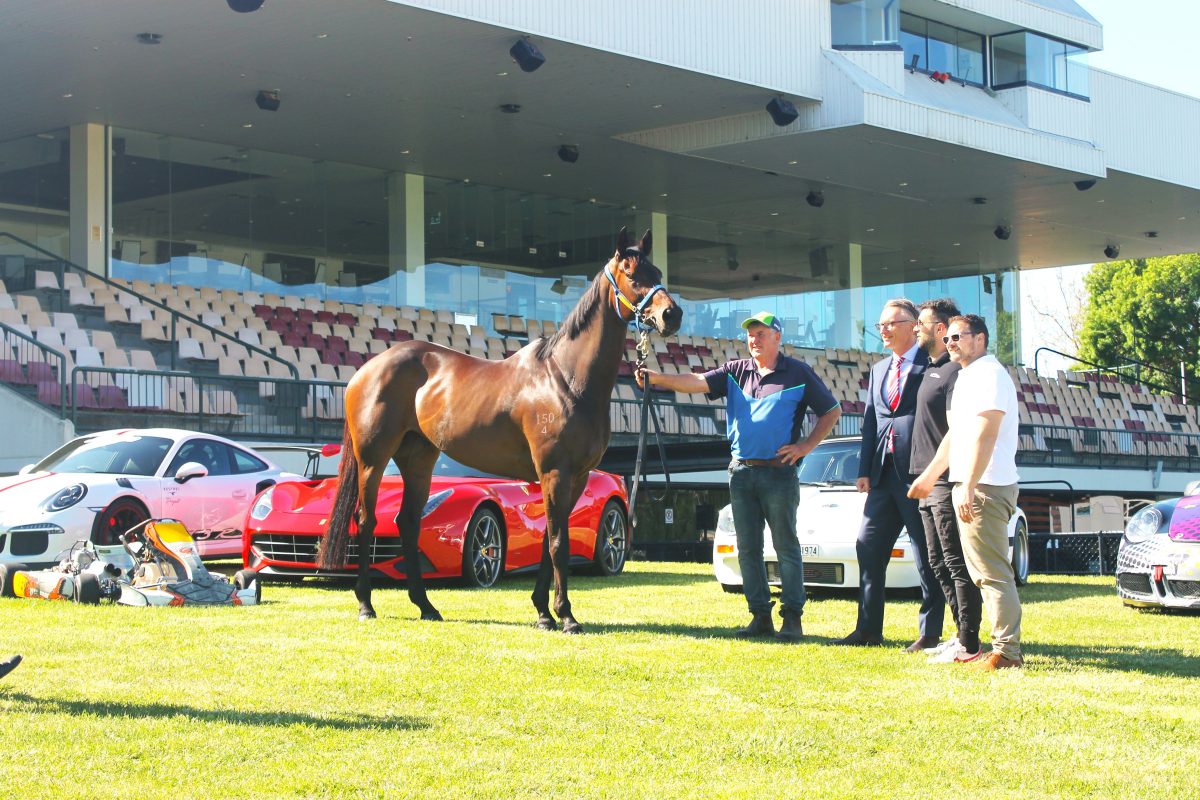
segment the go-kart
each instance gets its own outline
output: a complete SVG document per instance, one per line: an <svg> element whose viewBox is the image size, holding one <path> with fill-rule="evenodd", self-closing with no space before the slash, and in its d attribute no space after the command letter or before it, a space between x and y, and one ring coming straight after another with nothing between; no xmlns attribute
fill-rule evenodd
<svg viewBox="0 0 1200 800"><path fill-rule="evenodd" d="M194 540L182 523L171 519L152 519L140 523L122 534L120 545L100 546L88 541L78 542L62 554L57 566L44 570L28 570L19 565L0 565L0 595L66 601L94 604L104 600L130 606L231 605L253 605L261 601L261 583L254 569L238 571L232 580L223 575L209 572L202 563Z"/></svg>

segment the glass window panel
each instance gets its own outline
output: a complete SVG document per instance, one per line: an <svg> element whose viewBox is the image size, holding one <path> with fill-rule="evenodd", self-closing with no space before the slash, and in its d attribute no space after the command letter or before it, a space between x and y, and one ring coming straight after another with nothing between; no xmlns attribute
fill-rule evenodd
<svg viewBox="0 0 1200 800"><path fill-rule="evenodd" d="M956 68L951 72L955 77L974 83L982 85L985 81L984 58L984 37L967 31L957 30L957 53Z"/></svg>
<svg viewBox="0 0 1200 800"><path fill-rule="evenodd" d="M69 130L60 129L0 143L0 229L65 258L70 258L68 227L70 165Z"/></svg>
<svg viewBox="0 0 1200 800"><path fill-rule="evenodd" d="M1026 34L1026 48L1027 82L1047 87L1055 87L1055 73L1056 65L1064 57L1064 47L1062 43L1053 41L1034 34Z"/></svg>
<svg viewBox="0 0 1200 800"><path fill-rule="evenodd" d="M895 46L899 40L899 3L894 0L831 0L831 38L833 46L869 47L876 46Z"/></svg>
<svg viewBox="0 0 1200 800"><path fill-rule="evenodd" d="M1090 97L1089 88L1089 73L1087 51L1082 49L1067 46L1066 84L1064 90L1081 97Z"/></svg>
<svg viewBox="0 0 1200 800"><path fill-rule="evenodd" d="M929 71L946 72L955 74L957 63L957 30L949 26L930 21L928 25L928 67Z"/></svg>
<svg viewBox="0 0 1200 800"><path fill-rule="evenodd" d="M992 38L993 60L993 86L1003 86L1024 83L1026 79L1026 35L1022 32Z"/></svg>
<svg viewBox="0 0 1200 800"><path fill-rule="evenodd" d="M900 17L900 40L904 53L904 62L906 66L911 64L914 56L918 56L917 69L926 69L928 65L926 50L926 32L927 22L922 18L902 13Z"/></svg>

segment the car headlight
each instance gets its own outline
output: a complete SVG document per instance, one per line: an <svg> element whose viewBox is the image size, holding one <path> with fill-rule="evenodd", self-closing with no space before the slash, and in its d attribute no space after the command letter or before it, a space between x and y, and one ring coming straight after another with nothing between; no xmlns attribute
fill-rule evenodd
<svg viewBox="0 0 1200 800"><path fill-rule="evenodd" d="M272 510L272 497L274 490L274 486L264 491L255 502L250 511L250 517L255 520L262 521L269 515Z"/></svg>
<svg viewBox="0 0 1200 800"><path fill-rule="evenodd" d="M1158 533L1163 521L1163 513L1156 507L1151 506L1143 509L1135 514L1126 526L1125 537L1130 543L1139 543L1147 540Z"/></svg>
<svg viewBox="0 0 1200 800"><path fill-rule="evenodd" d="M716 529L718 533L731 534L735 533L735 529L732 510L732 506L724 506L719 513Z"/></svg>
<svg viewBox="0 0 1200 800"><path fill-rule="evenodd" d="M448 489L430 496L427 501L422 511L422 518L426 517L439 507L440 505L452 495L453 489Z"/></svg>
<svg viewBox="0 0 1200 800"><path fill-rule="evenodd" d="M45 502L43 507L46 511L53 512L62 511L79 503L87 494L87 485L80 483L62 488Z"/></svg>

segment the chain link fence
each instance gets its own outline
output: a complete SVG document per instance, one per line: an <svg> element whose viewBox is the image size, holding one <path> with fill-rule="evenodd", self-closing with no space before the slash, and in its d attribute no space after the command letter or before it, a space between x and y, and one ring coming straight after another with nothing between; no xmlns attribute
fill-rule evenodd
<svg viewBox="0 0 1200 800"><path fill-rule="evenodd" d="M1073 575L1114 575L1116 571L1117 555L1123 533L1119 531L1091 532L1033 533L1029 534L1030 572L1036 574Z"/></svg>

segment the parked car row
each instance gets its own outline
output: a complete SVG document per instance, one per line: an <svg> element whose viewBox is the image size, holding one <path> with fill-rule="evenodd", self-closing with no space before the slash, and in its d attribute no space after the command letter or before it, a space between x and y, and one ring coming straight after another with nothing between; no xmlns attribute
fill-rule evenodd
<svg viewBox="0 0 1200 800"><path fill-rule="evenodd" d="M337 478L283 471L262 453L221 437L173 429L121 429L78 437L13 477L0 479L0 564L34 567L52 566L75 542L86 541L103 546L118 544L118 536L146 519L170 518L184 523L203 558L242 556L246 566L265 576L317 575L316 553L337 488ZM539 485L476 472L443 456L437 464L419 543L422 573L429 578L463 577L469 585L488 587L504 575L537 568L541 557L546 512ZM622 572L629 546L627 497L623 480L608 473L593 470L586 489L569 518L571 562L605 576ZM380 488L372 563L378 574L402 579L406 569L394 520L403 496L403 480L389 472ZM357 544L352 542L347 567L332 574L353 574L357 569ZM337 446L325 447L326 455L337 454Z"/></svg>

